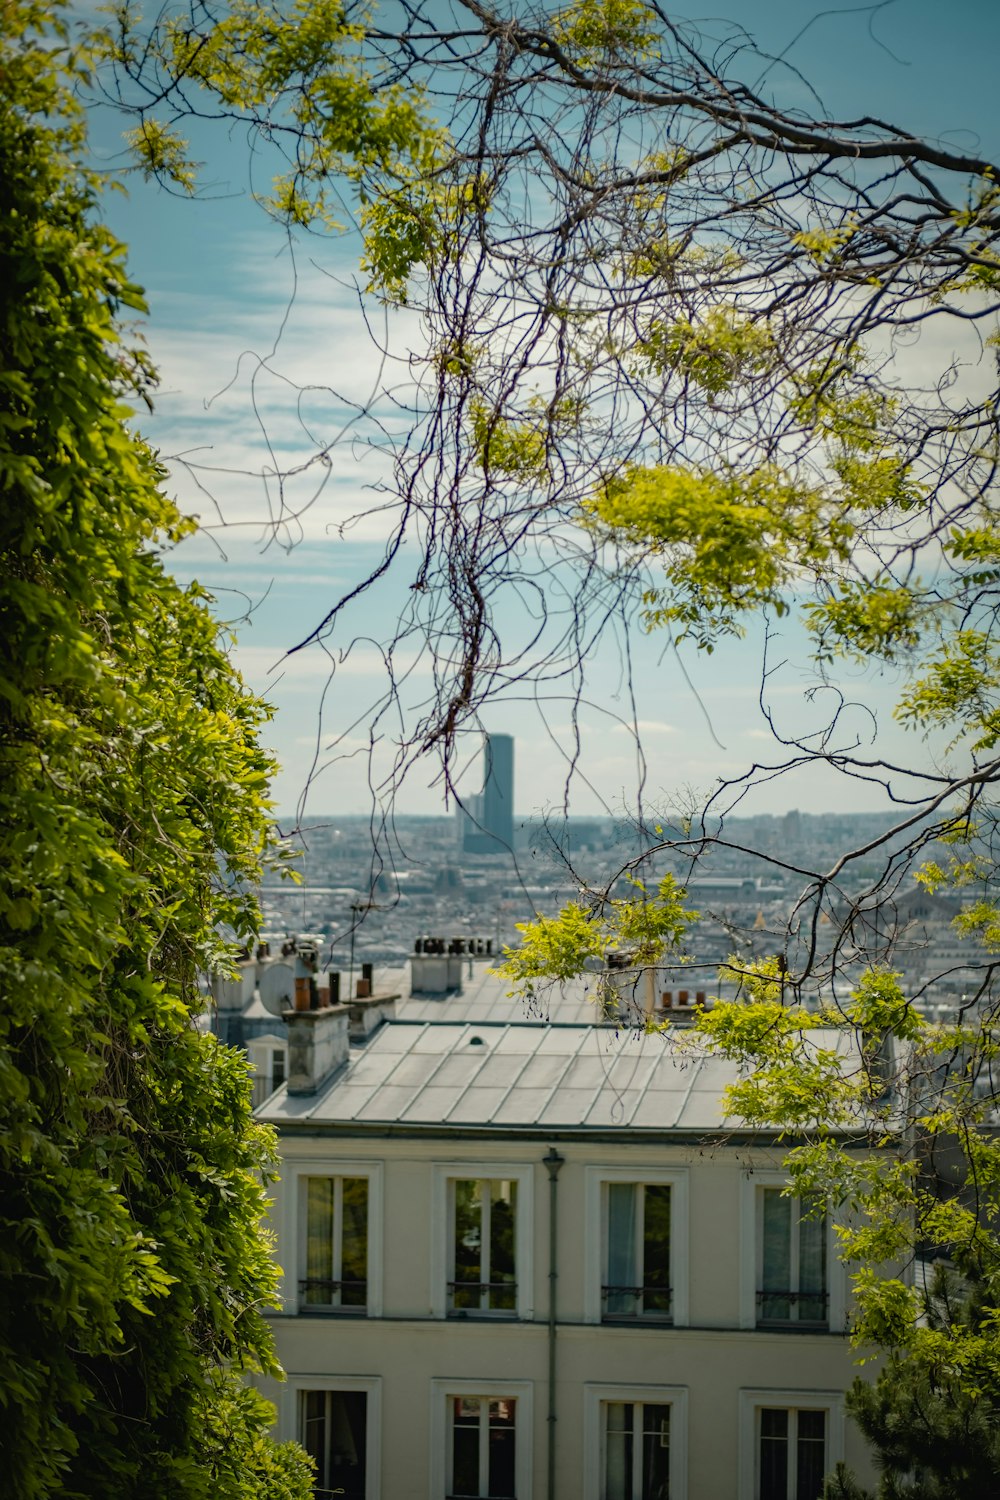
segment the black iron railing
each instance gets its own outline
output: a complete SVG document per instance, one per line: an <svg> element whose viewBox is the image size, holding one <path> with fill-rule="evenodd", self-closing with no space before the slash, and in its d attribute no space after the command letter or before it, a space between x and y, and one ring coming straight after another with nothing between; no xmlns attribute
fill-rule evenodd
<svg viewBox="0 0 1000 1500"><path fill-rule="evenodd" d="M672 1312L672 1289L653 1285L628 1286L618 1285L602 1285L602 1316L606 1318L628 1318L669 1319Z"/></svg>
<svg viewBox="0 0 1000 1500"><path fill-rule="evenodd" d="M364 1314L367 1309L367 1280L359 1280L319 1278L312 1277L299 1280L298 1284L301 1304L309 1308L323 1308L333 1311L351 1314ZM331 1298L340 1293L340 1300L310 1300L307 1294L313 1291L318 1291L330 1294ZM360 1300L344 1301L344 1293L361 1293Z"/></svg>
<svg viewBox="0 0 1000 1500"><path fill-rule="evenodd" d="M516 1310L517 1290L517 1283L512 1281L489 1282L449 1281L447 1287L449 1302L449 1314L453 1315L469 1312L481 1312L514 1314ZM457 1306L455 1300L457 1295L470 1295L478 1300L468 1307ZM502 1307L492 1305L494 1292L504 1294L504 1300L508 1300L511 1305Z"/></svg>
<svg viewBox="0 0 1000 1500"><path fill-rule="evenodd" d="M758 1323L775 1323L822 1326L828 1323L829 1294L825 1292L783 1289L757 1290L756 1297ZM775 1305L780 1306L787 1303L787 1311L775 1311Z"/></svg>

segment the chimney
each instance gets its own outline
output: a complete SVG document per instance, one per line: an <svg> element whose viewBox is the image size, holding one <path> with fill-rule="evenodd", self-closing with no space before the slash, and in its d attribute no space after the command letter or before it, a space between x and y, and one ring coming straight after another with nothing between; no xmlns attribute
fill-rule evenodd
<svg viewBox="0 0 1000 1500"><path fill-rule="evenodd" d="M449 938L438 936L424 936L416 940L411 961L411 991L412 995L443 996L449 993L461 993L463 988L463 963L476 957L492 957L492 940L465 936Z"/></svg>
<svg viewBox="0 0 1000 1500"><path fill-rule="evenodd" d="M396 1002L400 997L398 992L379 989L375 987L374 965L367 963L362 967L362 975L357 982L355 995L348 999L347 1004L350 1014L349 1036L352 1042L364 1042L386 1021L394 1018Z"/></svg>
<svg viewBox="0 0 1000 1500"><path fill-rule="evenodd" d="M215 1004L219 1011L241 1011L252 1000L256 983L257 965L253 960L245 957L237 962L237 977L233 979L224 978L220 975L214 975L212 979L212 991Z"/></svg>
<svg viewBox="0 0 1000 1500"><path fill-rule="evenodd" d="M349 1052L349 1008L343 1004L312 1010L287 1012L288 1068L288 1094L295 1096L315 1094L347 1060Z"/></svg>

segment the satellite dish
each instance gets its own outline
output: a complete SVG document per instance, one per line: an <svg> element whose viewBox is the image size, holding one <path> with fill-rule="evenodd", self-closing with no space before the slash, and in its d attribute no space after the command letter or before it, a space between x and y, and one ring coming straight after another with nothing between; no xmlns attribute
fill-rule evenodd
<svg viewBox="0 0 1000 1500"><path fill-rule="evenodd" d="M293 1006L294 986L294 968L288 963L274 962L263 966L259 981L259 991L262 1003L271 1014L280 1017Z"/></svg>

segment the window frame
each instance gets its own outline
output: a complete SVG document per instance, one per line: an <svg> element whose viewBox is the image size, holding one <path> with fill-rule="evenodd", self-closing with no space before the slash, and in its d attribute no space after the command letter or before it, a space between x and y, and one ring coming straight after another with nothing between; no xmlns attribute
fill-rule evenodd
<svg viewBox="0 0 1000 1500"><path fill-rule="evenodd" d="M431 1235L431 1276L430 1303L432 1318L452 1321L496 1322L531 1321L534 1317L533 1219L536 1168L534 1163L476 1162L439 1162L433 1164ZM451 1184L461 1180L491 1181L500 1179L517 1182L517 1204L514 1243L515 1247L516 1289L514 1310L468 1309L450 1312L448 1288L454 1230L454 1197Z"/></svg>
<svg viewBox="0 0 1000 1500"><path fill-rule="evenodd" d="M827 1417L824 1462L824 1472L829 1474L844 1457L845 1433L844 1397L843 1391L822 1391L754 1388L740 1390L739 1395L739 1479L738 1500L759 1500L759 1473L758 1414L762 1409L778 1408L791 1412L810 1411L823 1411Z"/></svg>
<svg viewBox="0 0 1000 1500"><path fill-rule="evenodd" d="M588 1166L585 1171L584 1323L597 1325L660 1328L689 1326L689 1170L683 1167L654 1167ZM670 1266L671 1312L669 1317L656 1313L619 1318L603 1316L603 1289L607 1256L607 1187L613 1184L670 1187Z"/></svg>
<svg viewBox="0 0 1000 1500"><path fill-rule="evenodd" d="M303 1317L362 1320L381 1317L383 1309L383 1162L319 1159L285 1156L282 1175L285 1197L279 1230L278 1259L284 1267L282 1291L284 1313ZM306 1180L310 1178L347 1178L362 1177L368 1180L368 1218L367 1305L363 1311L306 1303L298 1283L306 1277L308 1240L307 1231L307 1197Z"/></svg>
<svg viewBox="0 0 1000 1500"><path fill-rule="evenodd" d="M828 1207L826 1214L826 1242L827 1320L825 1325L794 1320L758 1322L757 1293L762 1271L761 1227L762 1223L761 1190L788 1187L790 1181L787 1173L778 1169L753 1169L741 1174L740 1249L740 1329L765 1333L825 1336L831 1334L840 1335L845 1331L847 1318L845 1269L837 1253L833 1211Z"/></svg>
<svg viewBox="0 0 1000 1500"><path fill-rule="evenodd" d="M331 1376L289 1372L279 1398L281 1436L285 1440L292 1439L301 1443L303 1435L300 1416L303 1393L337 1391L364 1393L366 1397L365 1468L365 1500L381 1500L381 1478L382 1382L381 1376Z"/></svg>
<svg viewBox="0 0 1000 1500"><path fill-rule="evenodd" d="M449 1452L451 1435L450 1402L456 1397L474 1397L484 1400L512 1400L516 1403L515 1418L515 1478L516 1500L532 1500L532 1483L534 1458L533 1382L507 1379L481 1380L436 1378L431 1381L430 1459L430 1500L446 1500L450 1459Z"/></svg>
<svg viewBox="0 0 1000 1500"><path fill-rule="evenodd" d="M270 1032L250 1039L246 1043L247 1058L252 1080L253 1108L259 1109L280 1086L288 1080L288 1053L287 1042L281 1036ZM282 1062L282 1075L275 1081L275 1060L278 1056Z"/></svg>
<svg viewBox="0 0 1000 1500"><path fill-rule="evenodd" d="M687 1386L631 1385L585 1383L584 1388L584 1477L582 1500L602 1500L606 1430L605 1407L611 1403L629 1403L635 1405L669 1405L671 1409L670 1427L669 1474L671 1500L686 1500L688 1479L688 1390Z"/></svg>

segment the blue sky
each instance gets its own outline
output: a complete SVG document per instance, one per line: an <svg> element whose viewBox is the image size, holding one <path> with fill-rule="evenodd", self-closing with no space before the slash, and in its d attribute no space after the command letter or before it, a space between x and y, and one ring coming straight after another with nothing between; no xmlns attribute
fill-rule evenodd
<svg viewBox="0 0 1000 1500"><path fill-rule="evenodd" d="M234 652L246 676L277 708L269 739L284 767L274 792L284 814L294 813L313 771L306 814L368 811L367 707L383 690L385 621L406 601L407 573L356 608L351 635L360 639L345 658L315 649L284 658L380 553L384 517L339 530L347 517L376 503L385 466L372 421L357 414L386 376L405 379L405 351L420 335L415 318L368 308L376 339L366 329L357 288L355 240L289 240L249 199L246 148L213 130L196 143L207 164L200 200L186 203L130 177L128 197L108 195L107 220L129 245L132 273L146 288L151 312L145 334L162 379L155 413L142 430L170 461L173 484L184 509L199 514L206 530L177 554L177 572L197 577L216 593L222 618L238 618L254 605ZM762 51L784 56L810 80L831 116L871 113L965 149L1000 155L995 76L1000 49L1000 4L992 0L894 0L884 5L825 10L796 0L734 0L727 14L754 35ZM675 653L661 636L630 638L650 803L666 806L710 790L717 778L740 774L752 758L776 759L757 701L762 641L759 633L705 657L692 650ZM633 807L638 775L634 739L615 718L632 719L633 707L621 685L621 652L611 643L588 663L582 773L571 786L571 812ZM518 808L527 814L563 800L569 739L569 706L557 696L542 705L513 697L486 712L486 727L515 734L518 744ZM788 659L770 682L771 703L789 732L819 724L823 703L802 699L811 680L796 627L785 625L770 647L772 664ZM744 810L841 809L881 806L880 793L860 785L849 790L823 773L763 789ZM871 738L868 710L880 712L882 753L911 760L931 752L887 721L895 684L889 676L848 673L854 727L862 745ZM437 812L444 804L430 760L410 773L397 799L401 812ZM263 477L273 459L292 467L339 433L328 469L310 466L279 495ZM98 156L111 166L119 159L118 123L95 113L94 142ZM785 101L809 105L808 91L789 71L776 64L769 77ZM402 661L413 669L404 692L415 705L428 685L425 665ZM387 719L375 767L376 780L391 763L394 727ZM383 368L376 344L391 346L402 362ZM713 11L692 5L688 13L711 31ZM401 420L384 401L377 412L399 428Z"/></svg>

